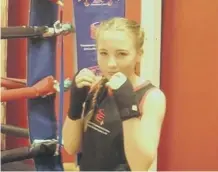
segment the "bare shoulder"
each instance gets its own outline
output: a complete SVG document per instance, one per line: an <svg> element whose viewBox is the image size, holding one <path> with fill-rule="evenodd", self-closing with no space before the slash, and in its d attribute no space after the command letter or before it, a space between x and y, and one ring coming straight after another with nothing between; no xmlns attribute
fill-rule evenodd
<svg viewBox="0 0 218 172"><path fill-rule="evenodd" d="M166 100L166 99L165 95L163 91L156 87L155 87L149 91L147 95L147 99L153 102L153 101L156 102L165 102Z"/></svg>
<svg viewBox="0 0 218 172"><path fill-rule="evenodd" d="M155 117L163 118L165 116L166 104L166 99L165 95L162 90L159 90L161 89L154 87L156 88L152 88L147 94L145 100L143 104L143 115Z"/></svg>
<svg viewBox="0 0 218 172"><path fill-rule="evenodd" d="M147 101L154 103L163 102L167 101L166 100L164 92L160 89L156 87L153 88L148 91L148 93L146 93L146 97ZM137 79L137 85L141 85L145 83L150 83L152 82L143 79L139 77Z"/></svg>

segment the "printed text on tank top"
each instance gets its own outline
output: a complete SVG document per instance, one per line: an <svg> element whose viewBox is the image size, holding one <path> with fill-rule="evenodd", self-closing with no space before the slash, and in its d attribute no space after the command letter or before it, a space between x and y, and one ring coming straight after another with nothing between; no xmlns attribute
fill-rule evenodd
<svg viewBox="0 0 218 172"><path fill-rule="evenodd" d="M106 127L109 125L104 125L105 123L106 114L105 113L105 106L100 106L96 111L93 117L89 122L88 120L87 127L88 127L102 134L106 135L110 134L110 127ZM142 107L144 103L147 93L150 89L149 87L141 96L140 93L141 90L142 92L144 87L145 89L150 84L152 89L152 87L154 87L149 81L146 81L134 88L134 91L139 94L138 107L139 105L140 114L142 114ZM112 116L113 116L113 114L109 114ZM107 112L109 111L107 110L106 110ZM141 117L142 116L138 117L141 118ZM115 114L117 114L116 112ZM108 113L107 115L109 115ZM109 120L110 122L110 119Z"/></svg>
<svg viewBox="0 0 218 172"><path fill-rule="evenodd" d="M91 170L92 171L113 171L121 164L125 164L128 168L128 163L126 159L125 154L123 142L123 135L122 122L120 119L118 110L114 100L112 96L108 96L106 91L102 99L100 99L99 104L94 114L87 124L87 128L83 135L83 140L81 148L83 153L81 160L80 167L81 171ZM150 89L155 87L149 82L146 82L134 88L136 98L138 105L145 99L147 93ZM90 96L90 100L92 101L92 96ZM89 111L88 107L86 111Z"/></svg>

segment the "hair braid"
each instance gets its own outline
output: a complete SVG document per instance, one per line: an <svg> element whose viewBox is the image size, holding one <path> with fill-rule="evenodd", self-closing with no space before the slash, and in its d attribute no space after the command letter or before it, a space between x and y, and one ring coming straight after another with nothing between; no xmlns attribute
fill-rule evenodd
<svg viewBox="0 0 218 172"><path fill-rule="evenodd" d="M95 112L96 105L98 96L99 95L101 91L104 86L105 80L105 78L103 77L96 86L93 91L94 91L93 97L91 103L91 107L88 113L84 118L84 132L86 131L89 120L90 121L93 116Z"/></svg>

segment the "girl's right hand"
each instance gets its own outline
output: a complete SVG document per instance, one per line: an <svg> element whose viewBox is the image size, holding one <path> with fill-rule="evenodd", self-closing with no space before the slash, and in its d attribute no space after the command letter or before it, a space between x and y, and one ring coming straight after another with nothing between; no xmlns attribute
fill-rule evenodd
<svg viewBox="0 0 218 172"><path fill-rule="evenodd" d="M76 87L78 88L82 88L87 86L90 87L91 87L94 82L96 81L96 77L94 73L90 70L86 68L85 68L81 70L75 78Z"/></svg>
<svg viewBox="0 0 218 172"><path fill-rule="evenodd" d="M71 95L69 108L68 117L73 120L76 120L81 118L81 116L83 108L83 104L88 94L89 90L89 89L94 81L95 81L95 77L94 73L90 70L86 68L78 72L78 74L74 75L74 77L71 88Z"/></svg>

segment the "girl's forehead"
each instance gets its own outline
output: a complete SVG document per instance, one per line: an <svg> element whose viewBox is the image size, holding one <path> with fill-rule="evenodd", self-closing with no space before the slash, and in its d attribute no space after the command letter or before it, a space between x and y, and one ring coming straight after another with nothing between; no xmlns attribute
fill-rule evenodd
<svg viewBox="0 0 218 172"><path fill-rule="evenodd" d="M129 33L126 31L120 31L112 30L110 31L105 31L100 34L97 40L99 50L100 49L114 48L119 49L128 49L134 46L135 41L133 36Z"/></svg>
<svg viewBox="0 0 218 172"><path fill-rule="evenodd" d="M98 40L104 41L105 40L111 40L122 41L127 39L129 40L134 39L133 35L131 34L126 30L113 30L115 29L111 30L101 31L99 35Z"/></svg>

